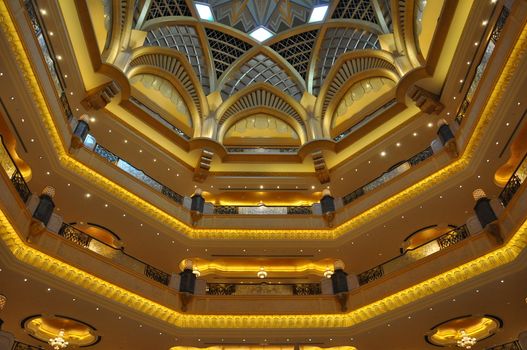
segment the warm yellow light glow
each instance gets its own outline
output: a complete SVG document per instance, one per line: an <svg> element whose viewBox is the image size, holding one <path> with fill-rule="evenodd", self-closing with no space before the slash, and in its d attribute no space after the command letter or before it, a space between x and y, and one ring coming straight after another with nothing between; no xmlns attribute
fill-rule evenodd
<svg viewBox="0 0 527 350"><path fill-rule="evenodd" d="M317 276L323 276L329 267L333 266L336 260L329 258L316 261L311 261L307 259L299 259L285 258L279 259L241 258L225 258L213 260L208 260L196 257L181 260L179 267L181 271L188 267L188 261L192 261L193 266L198 268L201 276L214 275L226 277L234 277L253 276L260 272L263 266L266 273L271 273L276 277L288 277L314 275Z"/></svg>

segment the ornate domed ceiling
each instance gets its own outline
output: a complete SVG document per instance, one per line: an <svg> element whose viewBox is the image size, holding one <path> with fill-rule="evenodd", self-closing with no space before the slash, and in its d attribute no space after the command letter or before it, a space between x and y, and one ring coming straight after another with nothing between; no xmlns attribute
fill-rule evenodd
<svg viewBox="0 0 527 350"><path fill-rule="evenodd" d="M175 141L184 151L205 148L224 162L232 152L260 156L262 148L282 155L285 162L304 163L304 157L316 151L340 152L346 147L342 141L364 137L379 125L393 119L408 106L406 92L416 81L430 75L423 72L427 65L428 52L443 4L439 1L427 15L432 23L425 38L420 33L426 0L341 0L332 2L321 0L212 0L200 2L181 0L124 1L118 2L104 0L97 6L89 5L91 24L96 36L102 65L118 71L118 76L105 74L119 86L121 101L114 101L112 114L130 124L130 118L137 118L158 130L169 129L182 138ZM266 29L272 36L260 41L252 35L257 29ZM400 81L418 70L422 71L406 80L404 91L398 91ZM320 143L307 152L302 152L302 147L314 141ZM408 121L411 115L393 123L392 129ZM425 50L420 49L420 40L426 40ZM319 17L312 20L317 10ZM305 164L299 171L306 172ZM96 15L103 12L104 18Z"/></svg>

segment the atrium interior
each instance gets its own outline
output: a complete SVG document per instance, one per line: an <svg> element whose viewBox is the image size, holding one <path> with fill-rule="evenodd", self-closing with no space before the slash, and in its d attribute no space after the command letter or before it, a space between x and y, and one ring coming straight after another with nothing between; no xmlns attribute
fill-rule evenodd
<svg viewBox="0 0 527 350"><path fill-rule="evenodd" d="M0 350L69 349L73 348L153 350L414 350L444 348L487 350L527 350L527 94L527 0L2 0L0 10Z"/></svg>

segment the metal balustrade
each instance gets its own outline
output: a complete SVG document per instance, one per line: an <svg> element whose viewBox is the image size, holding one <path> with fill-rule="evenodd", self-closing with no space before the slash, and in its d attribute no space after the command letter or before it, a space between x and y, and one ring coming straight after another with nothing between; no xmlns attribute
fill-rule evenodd
<svg viewBox="0 0 527 350"><path fill-rule="evenodd" d="M499 198L504 206L506 207L512 199L517 191L524 182L527 177L527 154L526 154L515 170L507 183L500 194Z"/></svg>
<svg viewBox="0 0 527 350"><path fill-rule="evenodd" d="M468 238L470 234L466 225L462 225L440 236L433 240L411 249L406 250L404 253L358 275L359 284L362 285L372 282L382 277L386 274L400 269L414 262L458 243Z"/></svg>
<svg viewBox="0 0 527 350"><path fill-rule="evenodd" d="M434 154L430 145L429 147L418 153L407 160L399 163L392 167L387 171L373 180L348 194L343 197L343 204L346 205L350 203L359 198L365 194L379 187L383 184L389 181L429 158Z"/></svg>
<svg viewBox="0 0 527 350"><path fill-rule="evenodd" d="M169 274L146 263L124 252L124 249L119 249L105 243L91 236L75 227L65 223L64 222L58 234L69 241L83 248L87 249L140 273L149 278L164 285L168 285L170 280L170 274Z"/></svg>
<svg viewBox="0 0 527 350"><path fill-rule="evenodd" d="M5 145L3 136L0 135L1 144L0 153L0 163L2 167L6 174L9 178L23 201L26 202L30 196L31 192L25 180Z"/></svg>
<svg viewBox="0 0 527 350"><path fill-rule="evenodd" d="M482 79L496 45L501 36L501 32L505 24L507 18L509 14L509 10L505 7L503 7L498 19L493 28L490 36L487 42L484 53L481 58L471 82L470 85L456 114L455 120L459 126L461 125L463 120L472 101L478 86Z"/></svg>
<svg viewBox="0 0 527 350"><path fill-rule="evenodd" d="M318 295L322 295L321 284L319 283L301 283L297 284L279 283L270 283L265 282L261 283L207 283L206 295L219 295L223 296L228 295L294 295L299 296Z"/></svg>
<svg viewBox="0 0 527 350"><path fill-rule="evenodd" d="M97 154L110 163L111 163L119 168L147 185L171 200L179 204L183 204L183 196L174 191L168 187L162 184L131 164L127 162L104 147L97 143L96 143L92 151Z"/></svg>

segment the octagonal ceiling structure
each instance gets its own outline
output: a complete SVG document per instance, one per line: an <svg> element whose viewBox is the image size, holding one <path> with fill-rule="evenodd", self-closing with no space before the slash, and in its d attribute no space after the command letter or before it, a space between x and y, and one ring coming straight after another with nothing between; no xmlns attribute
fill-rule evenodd
<svg viewBox="0 0 527 350"><path fill-rule="evenodd" d="M441 1L426 6L426 1L353 0L325 1L206 1L202 2L156 0L152 1L91 2L61 3L63 13L76 10L91 65L76 46L72 44L88 97L86 107L110 84L117 86L118 96L103 103L102 110L154 144L159 143L157 135L167 133L166 128L177 131L167 139L174 145L171 155L191 170L199 166L200 154L195 149L205 149L215 155L209 169L212 174L247 172L247 168L240 169L239 164L250 160L252 171L269 176L276 174L276 169L265 166L271 162L286 164L290 172L316 177L316 170L310 155L314 152L323 152L330 171L387 134L414 121L423 113L406 93L427 77L426 87L439 91L444 75L434 74L438 65L448 68L450 59L438 61L445 40L445 35L437 35L438 29L448 29L457 5ZM65 18L71 42L79 35L79 24ZM257 28L265 28L273 35L260 43L251 35ZM310 24L312 11L327 7L327 12ZM201 18L197 6L208 9L208 14ZM277 132L278 125L289 137ZM244 132L239 132L242 123Z"/></svg>

